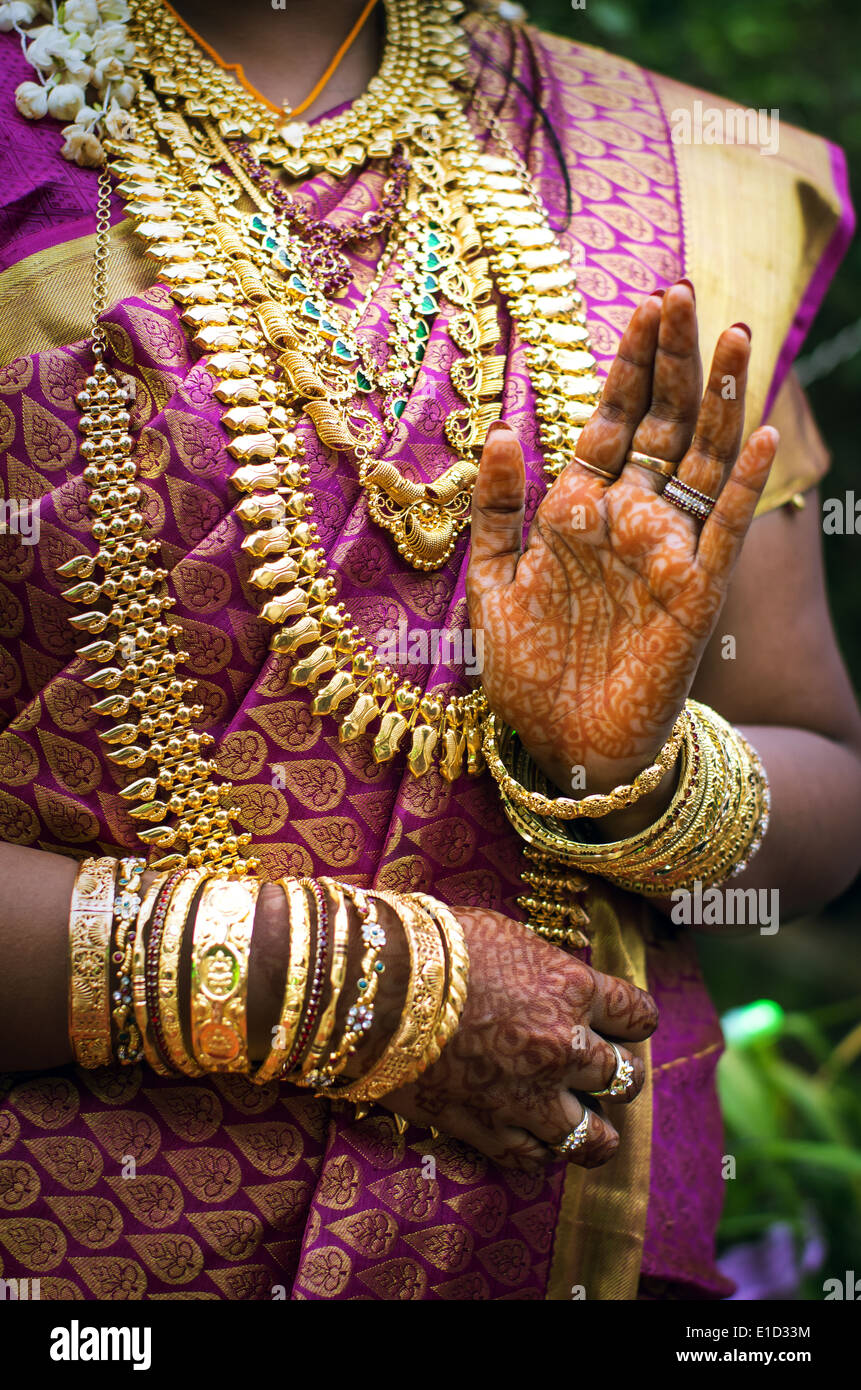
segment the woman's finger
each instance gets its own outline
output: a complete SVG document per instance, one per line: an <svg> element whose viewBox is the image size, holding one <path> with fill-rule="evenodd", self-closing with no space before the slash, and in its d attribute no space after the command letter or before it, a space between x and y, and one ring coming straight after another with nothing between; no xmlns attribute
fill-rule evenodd
<svg viewBox="0 0 861 1390"><path fill-rule="evenodd" d="M765 425L751 434L701 531L697 551L697 564L719 582L725 583L730 576L769 474L779 442L778 431Z"/></svg>
<svg viewBox="0 0 861 1390"><path fill-rule="evenodd" d="M716 497L736 459L743 432L747 371L750 354L750 333L743 325L735 325L721 334L715 349L707 386L700 409L692 442L675 473L682 482L711 497Z"/></svg>
<svg viewBox="0 0 861 1390"><path fill-rule="evenodd" d="M585 1025L578 1025L572 1031L572 1060L562 1079L562 1083L571 1090L595 1093L605 1090L616 1079L618 1063L612 1047L606 1040ZM632 1071L632 1078L624 1093L614 1098L626 1102L633 1100L639 1093L645 1081L645 1067L641 1058L635 1056L624 1047L618 1047L623 1064L628 1062Z"/></svg>
<svg viewBox="0 0 861 1390"><path fill-rule="evenodd" d="M648 411L636 429L630 448L674 464L682 459L691 441L696 423L702 394L702 367L699 349L694 290L689 281L683 280L670 288L664 299L654 369L651 401ZM663 486L662 478L640 464L627 463L624 468L639 483L659 492Z"/></svg>
<svg viewBox="0 0 861 1390"><path fill-rule="evenodd" d="M458 1104L447 1105L430 1113L414 1101L411 1087L384 1097L380 1104L420 1127L426 1128L431 1125L440 1133L468 1144L500 1166L506 1168L532 1170L545 1166L555 1158L546 1145L519 1124L501 1122L490 1125L466 1106Z"/></svg>
<svg viewBox="0 0 861 1390"><path fill-rule="evenodd" d="M596 1167L608 1161L618 1149L619 1134L610 1121L597 1110L586 1106L581 1098L566 1090L561 1090L550 1097L544 1094L539 1097L533 1112L517 1118L535 1137L547 1145L552 1151L559 1148L574 1133L587 1113L588 1121L585 1136L568 1155L553 1154L554 1157L566 1157L569 1162L588 1168Z"/></svg>
<svg viewBox="0 0 861 1390"><path fill-rule="evenodd" d="M643 301L635 311L623 335L617 354L612 363L598 405L581 433L576 448L578 456L609 472L619 473L634 433L651 400L653 370L661 318L661 295L653 294Z"/></svg>
<svg viewBox="0 0 861 1390"><path fill-rule="evenodd" d="M516 435L503 421L488 433L482 453L472 499L471 552L467 583L477 594L486 587L496 587L511 581L521 552L525 498L525 472L522 450Z"/></svg>
<svg viewBox="0 0 861 1390"><path fill-rule="evenodd" d="M658 1012L654 1001L650 995L623 979L592 970L596 988L589 1010L589 1021L594 1029L605 1037L617 1038L635 1042L644 1040L654 1032L658 1022Z"/></svg>

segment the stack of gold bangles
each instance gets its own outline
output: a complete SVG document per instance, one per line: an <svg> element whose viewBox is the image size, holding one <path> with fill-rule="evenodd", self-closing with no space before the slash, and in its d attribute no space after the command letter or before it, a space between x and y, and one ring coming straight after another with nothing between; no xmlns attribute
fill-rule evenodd
<svg viewBox="0 0 861 1390"><path fill-rule="evenodd" d="M491 715L484 725L484 749L490 771L498 783L506 815L526 843L528 855L540 863L577 868L603 877L628 890L650 897L664 897L679 889L691 889L696 882L714 886L742 872L758 849L767 828L770 802L767 778L759 756L739 732L707 706L688 700L660 756L630 786L620 787L605 796L587 796L579 800L552 796L552 789L512 731ZM655 787L681 753L678 783L670 805L654 824L628 839L604 842L570 830L571 823L584 823L628 806Z"/></svg>
<svg viewBox="0 0 861 1390"><path fill-rule="evenodd" d="M350 1101L372 1101L415 1080L439 1055L459 1025L468 983L468 956L462 928L449 909L426 895L371 892L324 879L281 879L290 927L282 1007L271 1031L271 1047L255 1069L249 1049L247 996L255 913L261 884L256 878L218 878L216 869L192 868L158 874L141 897L144 861L103 859L82 862L73 889L69 938L69 1027L76 1062L86 1068L146 1061L161 1075L199 1077L208 1073L241 1072L260 1084L281 1079ZM360 1076L355 1074L358 1049L372 1027L388 937L379 912L382 903L403 931L409 953L409 972L401 1016ZM357 977L350 979L350 959L358 961ZM190 989L180 984L190 974Z"/></svg>

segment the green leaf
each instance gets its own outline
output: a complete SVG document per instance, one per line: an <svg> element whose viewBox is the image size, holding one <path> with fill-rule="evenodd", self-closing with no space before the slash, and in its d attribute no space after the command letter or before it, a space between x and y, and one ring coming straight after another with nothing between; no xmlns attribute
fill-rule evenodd
<svg viewBox="0 0 861 1390"><path fill-rule="evenodd" d="M777 1124L777 1108L773 1091L764 1080L761 1070L749 1052L729 1047L720 1060L717 1072L720 1098L725 1119L741 1136L753 1138L766 1138L774 1134Z"/></svg>
<svg viewBox="0 0 861 1390"><path fill-rule="evenodd" d="M840 1144L850 1145L850 1136L846 1125L841 1121L834 1098L826 1084L810 1076L799 1068L776 1057L765 1059L762 1070L774 1086L798 1112L815 1136Z"/></svg>
<svg viewBox="0 0 861 1390"><path fill-rule="evenodd" d="M861 1176L861 1153L840 1145L776 1139L762 1142L758 1147L763 1158L771 1159L829 1171L849 1177Z"/></svg>

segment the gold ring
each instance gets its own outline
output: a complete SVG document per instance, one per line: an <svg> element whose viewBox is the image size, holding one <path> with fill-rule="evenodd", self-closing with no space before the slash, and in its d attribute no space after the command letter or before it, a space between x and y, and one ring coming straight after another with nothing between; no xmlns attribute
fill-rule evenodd
<svg viewBox="0 0 861 1390"><path fill-rule="evenodd" d="M615 1055L616 1066L611 1080L604 1089L589 1093L598 1098L606 1097L617 1098L626 1095L634 1077L634 1070L632 1062L622 1057L619 1047L613 1042L608 1042Z"/></svg>
<svg viewBox="0 0 861 1390"><path fill-rule="evenodd" d="M674 475L677 464L659 458L639 451L631 450L626 456L626 462L641 466L664 478L668 478Z"/></svg>
<svg viewBox="0 0 861 1390"><path fill-rule="evenodd" d="M573 461L593 473L602 478L613 482L617 480L618 475L603 469L593 464L586 461L575 454Z"/></svg>
<svg viewBox="0 0 861 1390"><path fill-rule="evenodd" d="M584 1104L584 1113L578 1125L556 1145L550 1146L553 1152L566 1159L570 1158L585 1146L588 1134L590 1111Z"/></svg>

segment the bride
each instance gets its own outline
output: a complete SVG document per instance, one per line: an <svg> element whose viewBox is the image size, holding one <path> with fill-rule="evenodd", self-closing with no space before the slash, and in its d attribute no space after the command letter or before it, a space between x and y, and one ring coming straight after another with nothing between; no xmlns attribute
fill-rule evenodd
<svg viewBox="0 0 861 1390"><path fill-rule="evenodd" d="M722 1040L688 934L668 920L673 899L712 884L777 892L783 921L840 893L858 869L861 725L827 612L815 490L827 456L790 366L852 230L842 155L819 138L782 126L780 151L671 142L670 123L698 94L634 64L451 0L290 0L280 8L153 0L9 0L0 6L4 138L0 142L0 467L5 497L36 509L37 527L1 538L0 939L0 1248L4 1278L40 1278L42 1298L613 1299L727 1296L712 1248L721 1202L721 1131L713 1079ZM453 663L467 632L480 680Z"/></svg>

